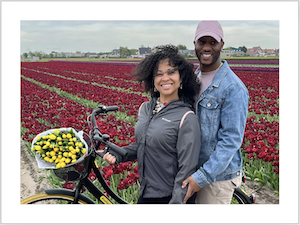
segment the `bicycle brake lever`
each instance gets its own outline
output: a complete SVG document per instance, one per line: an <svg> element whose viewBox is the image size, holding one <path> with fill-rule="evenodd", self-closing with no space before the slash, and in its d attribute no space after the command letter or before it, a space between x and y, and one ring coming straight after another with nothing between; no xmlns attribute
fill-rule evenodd
<svg viewBox="0 0 300 225"><path fill-rule="evenodd" d="M102 159L103 157L108 151L107 148L109 147L105 147L104 150L97 150L96 152ZM99 152L102 151L104 152Z"/></svg>

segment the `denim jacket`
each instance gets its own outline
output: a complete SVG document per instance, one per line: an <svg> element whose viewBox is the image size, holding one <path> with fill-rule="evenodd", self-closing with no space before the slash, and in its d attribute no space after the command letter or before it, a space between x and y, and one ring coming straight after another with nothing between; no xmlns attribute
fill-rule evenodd
<svg viewBox="0 0 300 225"><path fill-rule="evenodd" d="M242 158L240 148L243 140L246 121L247 117L249 96L248 91L244 84L230 68L228 64L225 60L221 60L223 64L216 74L212 81L199 97L196 107L196 115L200 118L201 130L201 146L199 160L200 167L192 176L199 186L203 188L206 185L213 182L233 179L242 173ZM200 67L194 73L199 74Z"/></svg>

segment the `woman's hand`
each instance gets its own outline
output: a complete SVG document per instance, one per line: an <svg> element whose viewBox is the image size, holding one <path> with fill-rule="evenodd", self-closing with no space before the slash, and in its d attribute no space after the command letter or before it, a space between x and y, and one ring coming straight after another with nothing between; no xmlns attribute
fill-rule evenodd
<svg viewBox="0 0 300 225"><path fill-rule="evenodd" d="M104 160L111 164L115 164L116 160L116 157L108 153L106 153L103 157Z"/></svg>

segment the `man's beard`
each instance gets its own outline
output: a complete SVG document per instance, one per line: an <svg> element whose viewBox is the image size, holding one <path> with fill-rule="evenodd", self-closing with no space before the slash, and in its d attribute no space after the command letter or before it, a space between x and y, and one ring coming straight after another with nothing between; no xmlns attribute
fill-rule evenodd
<svg viewBox="0 0 300 225"><path fill-rule="evenodd" d="M220 47L220 49L215 53L217 54L214 54L213 58L211 63L207 64L206 64L202 62L201 61L201 52L199 56L196 50L195 52L197 57L200 63L201 64L206 66L210 66L214 64L218 59L220 56L221 50L222 52L222 47Z"/></svg>

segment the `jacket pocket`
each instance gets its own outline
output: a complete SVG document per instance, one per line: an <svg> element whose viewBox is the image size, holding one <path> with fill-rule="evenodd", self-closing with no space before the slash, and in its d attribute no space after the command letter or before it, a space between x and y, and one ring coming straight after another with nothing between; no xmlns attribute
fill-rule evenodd
<svg viewBox="0 0 300 225"><path fill-rule="evenodd" d="M200 106L206 109L211 110L218 108L219 104L218 101L217 101L213 99L207 98L205 98L198 104L202 105Z"/></svg>
<svg viewBox="0 0 300 225"><path fill-rule="evenodd" d="M220 117L219 112L220 104L217 100L209 98L205 98L199 102L200 108L200 120L202 124L211 124L211 125L215 124L218 119L219 115Z"/></svg>

